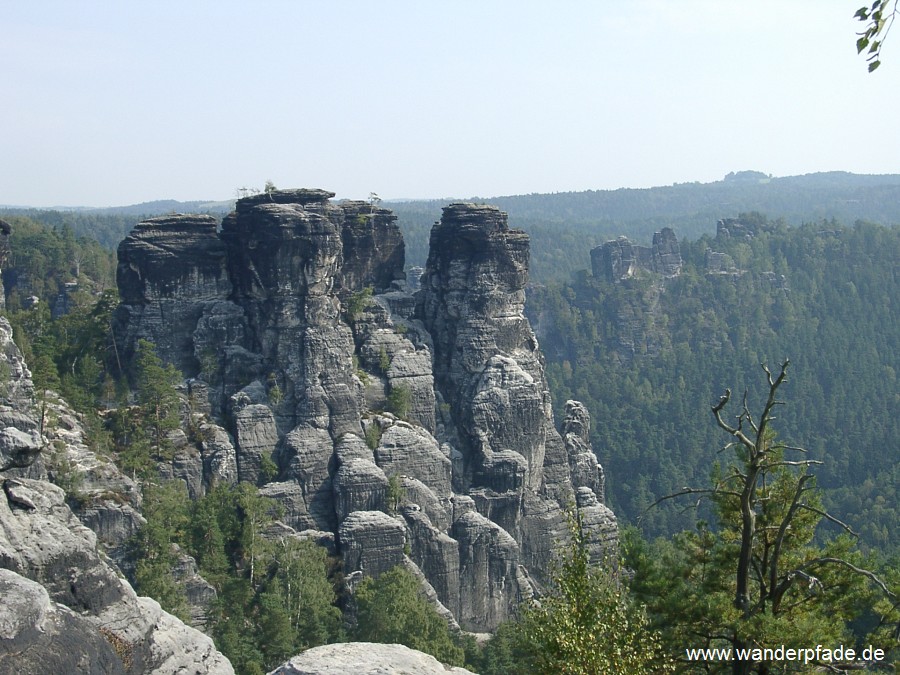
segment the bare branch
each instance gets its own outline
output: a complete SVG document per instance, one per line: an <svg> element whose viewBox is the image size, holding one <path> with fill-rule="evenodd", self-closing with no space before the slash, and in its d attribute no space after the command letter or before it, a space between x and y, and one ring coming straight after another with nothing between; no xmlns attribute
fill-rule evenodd
<svg viewBox="0 0 900 675"><path fill-rule="evenodd" d="M804 503L802 503L798 506L803 509L817 514L842 528L848 533L858 539L860 535L854 531L851 527L842 521L834 517L827 512Z"/></svg>
<svg viewBox="0 0 900 675"><path fill-rule="evenodd" d="M796 461L783 460L765 464L765 468L770 469L779 466L794 466L807 467L817 465L824 465L824 462L819 460L800 460Z"/></svg>
<svg viewBox="0 0 900 675"><path fill-rule="evenodd" d="M731 390L727 388L724 394L716 405L712 406L712 411L717 422L718 426L734 437L743 445L752 451L755 446L754 443L742 432L740 421L738 427L733 427L725 422L722 418L722 411L729 401L731 396Z"/></svg>
<svg viewBox="0 0 900 675"><path fill-rule="evenodd" d="M796 574L801 574L803 570L828 564L832 564L846 567L855 573L859 574L867 578L880 588L885 595L893 601L898 601L897 595L890 590L884 581L883 581L874 573L870 571L856 566L840 558L826 557L811 560L804 564L799 568L792 572Z"/></svg>

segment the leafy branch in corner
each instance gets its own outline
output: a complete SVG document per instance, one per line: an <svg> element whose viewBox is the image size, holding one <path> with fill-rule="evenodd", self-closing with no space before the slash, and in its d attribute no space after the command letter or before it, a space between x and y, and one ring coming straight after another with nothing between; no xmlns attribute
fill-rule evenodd
<svg viewBox="0 0 900 675"><path fill-rule="evenodd" d="M874 72L881 64L881 53L883 44L889 33L898 12L898 0L873 0L871 6L864 6L858 9L854 15L855 18L864 24L864 30L856 35L859 36L856 42L857 51L860 55L865 52L868 65L868 72Z"/></svg>

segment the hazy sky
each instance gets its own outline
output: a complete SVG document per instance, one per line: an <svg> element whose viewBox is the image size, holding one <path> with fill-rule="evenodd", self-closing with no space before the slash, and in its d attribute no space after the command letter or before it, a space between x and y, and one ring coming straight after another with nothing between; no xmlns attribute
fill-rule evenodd
<svg viewBox="0 0 900 675"><path fill-rule="evenodd" d="M159 199L230 199L241 186L261 188L268 178L280 187L323 187L346 197L365 197L373 190L384 198L461 197L649 186L720 179L730 171L753 169L780 176L832 170L872 173L900 173L900 135L892 128L900 103L900 33L887 41L882 68L870 76L855 49L855 11L865 0L594 0L582 2L291 1L123 2L7 0L0 9L0 204L110 206Z"/></svg>

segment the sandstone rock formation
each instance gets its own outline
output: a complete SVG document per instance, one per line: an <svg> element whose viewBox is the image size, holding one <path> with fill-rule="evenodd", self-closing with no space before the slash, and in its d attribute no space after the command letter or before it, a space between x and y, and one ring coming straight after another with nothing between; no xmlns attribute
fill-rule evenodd
<svg viewBox="0 0 900 675"><path fill-rule="evenodd" d="M603 505L603 475L587 440L588 412L573 402L561 435L555 425L541 354L523 311L529 252L528 235L508 227L506 215L492 206L450 204L432 231L430 255L417 294L410 294L403 280L403 241L391 211L363 202L331 203L332 193L320 190L280 190L240 200L217 234L213 223L197 216L171 216L141 223L119 247L121 302L114 327L119 354L132 355L141 337L156 342L160 356L181 368L198 409L210 412L222 433L205 435L210 446L192 483L205 490L216 456L220 474L261 485L261 493L280 502L284 511L279 531L333 541L348 576L358 572L376 575L399 563L422 577L426 595L465 630L488 631L510 617L517 603L541 589L556 544L567 532L563 510L570 504L590 511L599 547L616 546L615 516Z"/></svg>
<svg viewBox="0 0 900 675"><path fill-rule="evenodd" d="M140 517L133 507L140 500L133 491L134 485L83 447L77 422L61 400L49 400L57 420L52 433L35 418L30 374L9 334L9 324L0 317L0 337L10 379L4 382L6 397L0 409L0 419L6 439L0 471L0 593L0 673L88 672L93 673L234 673L229 661L214 648L211 639L164 611L151 598L139 597L99 551L97 535L77 518L66 503L64 490L44 480L22 477L29 470L45 475L40 458L50 441L83 476L86 502L93 507L84 514L101 534L117 542ZM118 513L101 499L93 501L89 495L114 491L123 497ZM56 457L47 465L59 466L60 460ZM42 425L49 437L41 436Z"/></svg>
<svg viewBox="0 0 900 675"><path fill-rule="evenodd" d="M651 248L635 245L623 235L591 250L592 273L595 278L613 282L617 282L634 276L642 270L657 273L665 277L674 277L680 274L682 266L682 260L677 239L672 228L665 228L654 234Z"/></svg>
<svg viewBox="0 0 900 675"><path fill-rule="evenodd" d="M350 673L357 675L473 675L470 671L463 668L445 666L431 656L404 646L395 644L353 643L343 643L320 646L309 650L291 659L273 671L268 675L346 675Z"/></svg>

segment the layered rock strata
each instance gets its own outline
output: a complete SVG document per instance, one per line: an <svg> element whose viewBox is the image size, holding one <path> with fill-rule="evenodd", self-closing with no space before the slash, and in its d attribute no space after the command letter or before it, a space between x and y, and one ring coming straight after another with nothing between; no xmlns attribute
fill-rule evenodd
<svg viewBox="0 0 900 675"><path fill-rule="evenodd" d="M120 354L131 354L142 337L158 343L159 354L182 369L191 391L206 393L205 407L230 435L217 441L222 458L232 448L237 479L261 485L261 493L281 502L283 515L278 531L332 541L348 576L375 575L401 563L422 579L424 590L452 625L475 631L491 631L542 585L556 544L567 532L563 510L569 505L591 511L589 521L604 546L615 546L615 518L603 504L603 475L587 439L589 417L581 404L571 403L562 434L556 429L540 352L523 310L529 251L527 234L508 227L506 215L491 206L450 204L431 234L431 253L417 294L410 294L403 279L403 243L393 213L365 202L331 203L332 192L288 189L239 200L217 234L207 221L179 215L139 225L120 247L119 283L125 285L115 327ZM200 487L212 483L204 463ZM176 248L184 261L167 257Z"/></svg>

